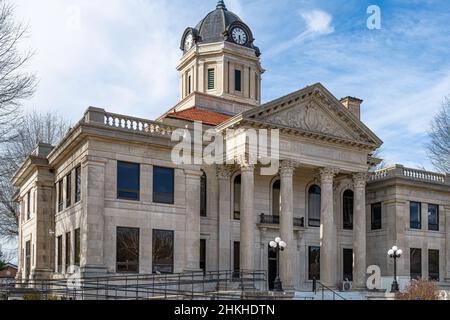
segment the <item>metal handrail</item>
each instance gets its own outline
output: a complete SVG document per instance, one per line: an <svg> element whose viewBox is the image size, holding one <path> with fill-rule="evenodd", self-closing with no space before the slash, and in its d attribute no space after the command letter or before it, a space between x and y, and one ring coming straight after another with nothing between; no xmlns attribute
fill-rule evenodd
<svg viewBox="0 0 450 320"><path fill-rule="evenodd" d="M318 285L319 283L322 296L322 300L324 300L325 292L325 290L332 292L333 296L333 300L336 300L336 296L343 300L348 300L341 295L331 288L325 285L319 281L315 279L313 281L313 292L316 293L317 293L317 283Z"/></svg>

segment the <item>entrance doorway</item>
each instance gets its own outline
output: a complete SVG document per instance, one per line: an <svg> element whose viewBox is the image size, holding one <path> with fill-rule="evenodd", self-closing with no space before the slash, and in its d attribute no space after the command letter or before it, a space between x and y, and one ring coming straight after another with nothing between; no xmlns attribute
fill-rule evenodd
<svg viewBox="0 0 450 320"><path fill-rule="evenodd" d="M353 281L353 250L351 249L343 249L343 280L346 281Z"/></svg>
<svg viewBox="0 0 450 320"><path fill-rule="evenodd" d="M274 288L274 283L276 278L277 268L277 254L275 250L269 246L268 247L268 282L269 290L273 290Z"/></svg>

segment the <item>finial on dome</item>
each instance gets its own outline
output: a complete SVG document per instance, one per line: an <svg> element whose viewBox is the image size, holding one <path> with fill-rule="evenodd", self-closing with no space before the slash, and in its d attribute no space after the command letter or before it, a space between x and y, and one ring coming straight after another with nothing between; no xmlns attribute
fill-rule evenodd
<svg viewBox="0 0 450 320"><path fill-rule="evenodd" d="M219 0L217 4L216 9L221 9L226 10L226 8L225 4L223 0Z"/></svg>

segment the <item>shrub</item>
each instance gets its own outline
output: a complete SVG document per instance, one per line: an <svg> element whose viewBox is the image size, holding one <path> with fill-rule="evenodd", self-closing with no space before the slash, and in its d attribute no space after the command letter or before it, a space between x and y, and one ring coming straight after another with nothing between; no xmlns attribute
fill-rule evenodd
<svg viewBox="0 0 450 320"><path fill-rule="evenodd" d="M411 282L403 293L398 293L396 297L399 300L439 300L439 289L436 283L423 279L413 280Z"/></svg>

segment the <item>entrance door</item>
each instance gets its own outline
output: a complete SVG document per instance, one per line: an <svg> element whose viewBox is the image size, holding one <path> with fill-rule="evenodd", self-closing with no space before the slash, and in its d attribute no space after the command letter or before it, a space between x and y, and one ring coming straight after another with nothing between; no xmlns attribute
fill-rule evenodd
<svg viewBox="0 0 450 320"><path fill-rule="evenodd" d="M277 256L276 251L269 246L268 247L268 280L269 290L273 290L274 286L274 282L276 278L277 266Z"/></svg>
<svg viewBox="0 0 450 320"><path fill-rule="evenodd" d="M343 249L343 277L344 281L352 281L353 279L353 250L351 249Z"/></svg>
<svg viewBox="0 0 450 320"><path fill-rule="evenodd" d="M233 273L233 277L235 278L239 278L240 274L240 242L234 242L233 251Z"/></svg>

